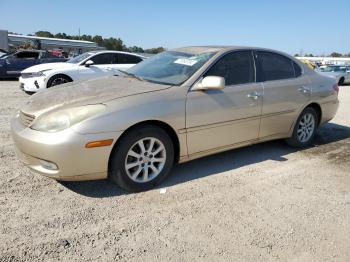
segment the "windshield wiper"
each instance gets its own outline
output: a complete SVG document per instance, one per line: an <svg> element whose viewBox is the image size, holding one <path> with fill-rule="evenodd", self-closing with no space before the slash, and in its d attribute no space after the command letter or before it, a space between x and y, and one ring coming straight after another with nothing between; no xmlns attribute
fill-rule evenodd
<svg viewBox="0 0 350 262"><path fill-rule="evenodd" d="M135 75L135 74L130 73L123 70L118 69L118 71L119 71L124 74L128 76L130 76L137 79L141 81L144 81L144 79L140 77Z"/></svg>

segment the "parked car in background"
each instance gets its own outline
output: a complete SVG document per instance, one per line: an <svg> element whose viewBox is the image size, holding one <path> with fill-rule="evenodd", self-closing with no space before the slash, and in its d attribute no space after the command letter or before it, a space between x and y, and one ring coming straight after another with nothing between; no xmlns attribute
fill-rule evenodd
<svg viewBox="0 0 350 262"><path fill-rule="evenodd" d="M161 53L146 60L129 69L122 75L68 84L41 92L33 96L11 121L12 135L20 160L37 172L49 177L60 180L83 180L109 178L123 188L130 191L146 190L159 184L169 173L174 162L184 162L215 153L274 139L286 138L289 144L296 147L302 147L310 145L319 126L333 118L338 108L338 86L335 79L318 74L306 65L292 57L283 53L267 49L242 47L218 47L211 46L181 48Z"/></svg>
<svg viewBox="0 0 350 262"><path fill-rule="evenodd" d="M146 59L144 56L131 53L118 51L90 51L73 58L64 63L58 63L42 64L28 68L22 72L19 80L22 89L27 92L36 92L57 85L79 80L85 80L104 76L120 74L119 70L125 70Z"/></svg>
<svg viewBox="0 0 350 262"><path fill-rule="evenodd" d="M0 49L0 58L8 54L8 52L2 49Z"/></svg>
<svg viewBox="0 0 350 262"><path fill-rule="evenodd" d="M346 83L350 83L350 68L349 66L339 65L329 65L325 66L322 66L316 69L316 71L322 74L336 78L337 81L339 85L342 85Z"/></svg>
<svg viewBox="0 0 350 262"><path fill-rule="evenodd" d="M27 68L36 65L45 63L62 62L67 61L67 59L58 57L53 55L47 51L39 50L23 50L14 53L5 55L0 58L0 78L12 78L19 77L22 71Z"/></svg>

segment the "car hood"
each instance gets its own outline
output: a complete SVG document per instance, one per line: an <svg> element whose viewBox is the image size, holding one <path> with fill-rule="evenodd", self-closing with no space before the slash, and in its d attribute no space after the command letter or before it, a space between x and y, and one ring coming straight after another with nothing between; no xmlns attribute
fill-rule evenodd
<svg viewBox="0 0 350 262"><path fill-rule="evenodd" d="M61 68L76 67L77 65L77 64L62 62L56 62L54 63L46 63L33 66L26 69L21 72L24 73L28 73L39 72L39 71L55 69Z"/></svg>
<svg viewBox="0 0 350 262"><path fill-rule="evenodd" d="M43 91L39 92L31 97L21 110L23 112L36 116L41 115L41 114L55 109L101 103L128 96L157 91L172 87L169 85L162 85L139 80L134 78L118 76L111 76L82 82L74 82L62 85L59 85Z"/></svg>

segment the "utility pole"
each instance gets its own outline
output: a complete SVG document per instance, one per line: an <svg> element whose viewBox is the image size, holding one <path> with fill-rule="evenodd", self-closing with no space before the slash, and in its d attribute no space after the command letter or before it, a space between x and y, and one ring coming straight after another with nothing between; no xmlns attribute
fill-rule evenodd
<svg viewBox="0 0 350 262"><path fill-rule="evenodd" d="M80 39L80 26L78 29L79 41Z"/></svg>

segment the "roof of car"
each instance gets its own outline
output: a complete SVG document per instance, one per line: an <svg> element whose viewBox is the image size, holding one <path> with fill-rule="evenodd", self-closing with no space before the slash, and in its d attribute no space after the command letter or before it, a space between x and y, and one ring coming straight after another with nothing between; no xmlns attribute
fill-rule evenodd
<svg viewBox="0 0 350 262"><path fill-rule="evenodd" d="M275 50L264 48L259 47L243 46L224 46L216 45L210 46L193 46L178 48L172 49L171 51L185 52L186 53L198 54L210 52L222 52L240 49L255 49L269 51L278 52L280 52Z"/></svg>

